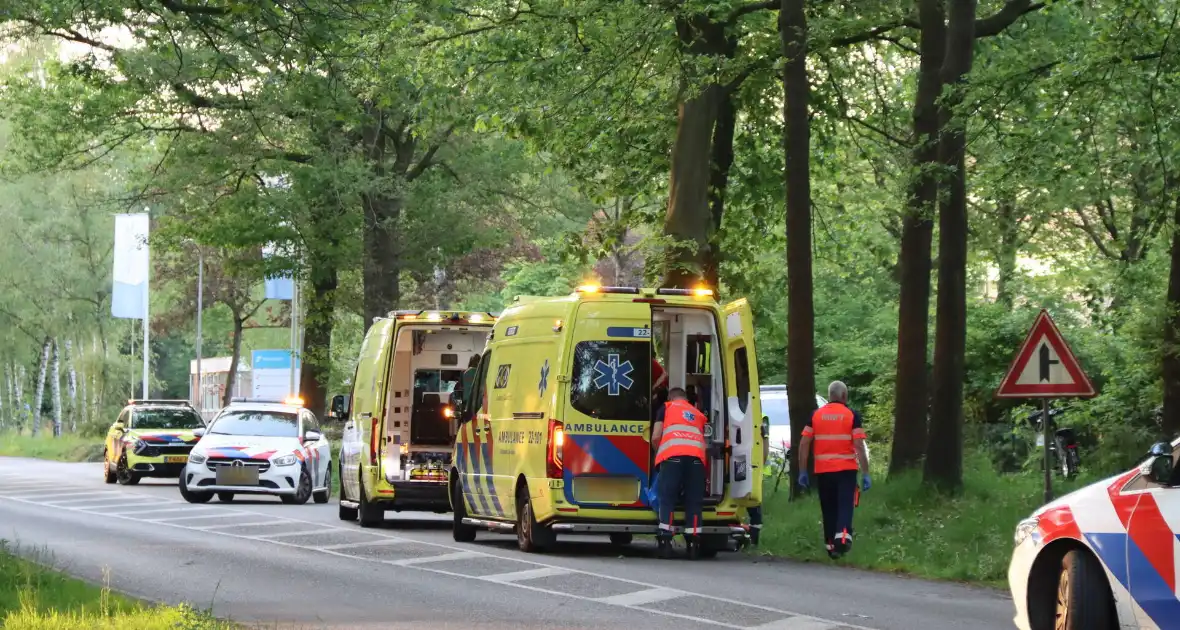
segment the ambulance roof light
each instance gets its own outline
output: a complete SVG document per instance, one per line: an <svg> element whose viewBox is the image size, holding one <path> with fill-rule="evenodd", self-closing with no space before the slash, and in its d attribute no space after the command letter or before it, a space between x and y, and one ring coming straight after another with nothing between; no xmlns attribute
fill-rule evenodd
<svg viewBox="0 0 1180 630"><path fill-rule="evenodd" d="M668 288L663 288L657 289L657 294L664 295L693 296L698 297L713 297L715 292L711 289L700 287L692 289Z"/></svg>
<svg viewBox="0 0 1180 630"><path fill-rule="evenodd" d="M582 293L598 293L621 294L640 294L639 288L634 287L606 286L606 287L594 284L590 284L577 287L577 292Z"/></svg>

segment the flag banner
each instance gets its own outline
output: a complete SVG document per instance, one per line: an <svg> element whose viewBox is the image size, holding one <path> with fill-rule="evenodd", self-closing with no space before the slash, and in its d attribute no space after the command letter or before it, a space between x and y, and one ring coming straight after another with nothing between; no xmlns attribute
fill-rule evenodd
<svg viewBox="0 0 1180 630"><path fill-rule="evenodd" d="M290 273L278 276L270 277L265 278L265 299L288 300L293 300L293 281ZM264 258L272 257L275 253L275 247L273 243L263 248L263 254Z"/></svg>
<svg viewBox="0 0 1180 630"><path fill-rule="evenodd" d="M150 251L148 243L149 229L149 215L145 213L116 215L113 257L113 279L111 313L114 318L143 319L147 312L149 293L148 283L150 259Z"/></svg>

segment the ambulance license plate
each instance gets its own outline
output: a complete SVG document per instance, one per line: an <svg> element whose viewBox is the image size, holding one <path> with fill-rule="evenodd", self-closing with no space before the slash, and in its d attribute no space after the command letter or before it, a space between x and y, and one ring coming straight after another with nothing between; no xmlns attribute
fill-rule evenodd
<svg viewBox="0 0 1180 630"><path fill-rule="evenodd" d="M169 456L165 456L164 461L169 464L176 463L184 463L188 460L186 455L171 455Z"/></svg>
<svg viewBox="0 0 1180 630"><path fill-rule="evenodd" d="M258 485L258 471L256 467L252 466L244 466L240 467L228 466L221 466L217 472L216 479L217 485L234 486L254 486Z"/></svg>

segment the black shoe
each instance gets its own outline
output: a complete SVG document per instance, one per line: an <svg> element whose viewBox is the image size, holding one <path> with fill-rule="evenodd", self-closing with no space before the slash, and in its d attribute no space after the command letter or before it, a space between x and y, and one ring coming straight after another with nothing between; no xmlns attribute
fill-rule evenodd
<svg viewBox="0 0 1180 630"><path fill-rule="evenodd" d="M671 539L663 538L657 539L658 545L658 557L662 559L668 559L672 557L672 543Z"/></svg>
<svg viewBox="0 0 1180 630"><path fill-rule="evenodd" d="M687 541L686 543L688 559L692 561L698 560L700 556L700 545L699 541Z"/></svg>

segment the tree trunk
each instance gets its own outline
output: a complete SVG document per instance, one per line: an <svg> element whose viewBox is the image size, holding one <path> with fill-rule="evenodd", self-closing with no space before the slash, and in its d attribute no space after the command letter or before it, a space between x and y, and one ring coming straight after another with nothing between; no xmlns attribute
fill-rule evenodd
<svg viewBox="0 0 1180 630"><path fill-rule="evenodd" d="M1019 226L1016 205L1014 199L1006 198L997 202L998 218L1000 225L1000 236L999 249L996 262L998 271L996 301L1010 311L1013 307L1014 299L1012 288L1012 282L1016 276L1017 264L1017 258L1020 246L1019 239Z"/></svg>
<svg viewBox="0 0 1180 630"><path fill-rule="evenodd" d="M400 300L400 247L398 226L403 204L402 198L379 193L362 195L364 210L364 241L365 245L363 274L364 292L364 330L368 329L376 317L385 317L391 311L396 309Z"/></svg>
<svg viewBox="0 0 1180 630"><path fill-rule="evenodd" d="M71 433L77 433L78 417L78 385L77 372L74 357L72 340L65 341L65 347L67 362L70 429Z"/></svg>
<svg viewBox="0 0 1180 630"><path fill-rule="evenodd" d="M306 319L304 329L305 340L300 387L305 407L322 417L326 411L330 373L331 343L338 276L338 270L333 261L312 257L309 270L311 293L306 303Z"/></svg>
<svg viewBox="0 0 1180 630"><path fill-rule="evenodd" d="M1167 294L1167 308L1164 327L1162 371L1164 387L1163 398L1163 430L1168 440L1180 434L1180 201L1176 201L1173 220L1173 232L1171 248L1171 264Z"/></svg>
<svg viewBox="0 0 1180 630"><path fill-rule="evenodd" d="M729 176L734 157L734 138L736 123L736 108L733 92L727 89L720 99L718 114L712 140L709 189L709 199L711 222L710 245L703 258L705 284L715 289L719 287L722 253L718 241L722 224Z"/></svg>
<svg viewBox="0 0 1180 630"><path fill-rule="evenodd" d="M928 339L933 221L938 193L937 161L940 124L937 103L942 87L940 73L945 53L945 26L942 0L918 0L921 36L918 84L913 113L915 147L913 152L914 174L909 186L906 215L903 220L899 259L900 281L897 372L895 386L894 432L889 475L917 467L925 453L927 436L928 384Z"/></svg>
<svg viewBox="0 0 1180 630"><path fill-rule="evenodd" d="M13 414L12 381L10 367L7 361L4 365L4 378L5 382L2 394L3 399L0 403L0 431L4 431L10 423L9 421Z"/></svg>
<svg viewBox="0 0 1180 630"><path fill-rule="evenodd" d="M241 348L244 325L244 319L240 313L236 312L233 315L232 350L231 355L231 362L227 372L226 381L226 385L223 393L222 406L228 406L236 395L235 389L238 369L240 361Z"/></svg>
<svg viewBox="0 0 1180 630"><path fill-rule="evenodd" d="M52 342L50 338L46 337L43 344L40 361L37 386L31 418L31 433L35 436L39 435L40 427L41 410Z"/></svg>
<svg viewBox="0 0 1180 630"><path fill-rule="evenodd" d="M53 406L53 433L54 437L60 437L62 434L63 417L62 408L60 362L60 345L56 339L53 341L52 360L52 384Z"/></svg>
<svg viewBox="0 0 1180 630"><path fill-rule="evenodd" d="M804 0L783 0L780 15L780 29L785 63L783 79L785 99L784 112L784 142L785 160L788 316L787 355L787 383L792 444L799 444L802 430L815 408L813 275L812 271L810 175L809 170L810 147L809 108L810 91L806 60L808 34ZM799 472L796 458L791 458L791 494L793 498Z"/></svg>
<svg viewBox="0 0 1180 630"><path fill-rule="evenodd" d="M24 385L26 377L25 367L19 364L16 369L14 389L16 404L16 427L18 432L21 430L25 413Z"/></svg>
<svg viewBox="0 0 1180 630"><path fill-rule="evenodd" d="M724 95L724 88L711 80L695 87L687 77L682 91L700 89L679 103L677 132L672 152L668 203L663 233L672 240L665 255L664 287L690 288L704 281L710 247L712 219L709 208L713 132ZM727 49L726 25L715 22L704 13L677 17L675 21L680 45L686 53L698 58L724 55Z"/></svg>
<svg viewBox="0 0 1180 630"><path fill-rule="evenodd" d="M939 212L939 250L938 289L934 363L934 380L931 428L924 473L924 482L945 489L957 489L962 485L963 417L963 382L965 378L967 234L968 227L965 162L966 126L956 109L961 102L964 79L972 68L976 4L975 0L950 0L946 58L942 70L943 83L953 89L945 96L940 118L943 127L939 150L940 160L947 171L946 190Z"/></svg>
<svg viewBox="0 0 1180 630"><path fill-rule="evenodd" d="M84 426L89 423L91 414L91 405L89 395L91 389L88 385L90 382L89 370L84 367L79 380L79 392L78 396L79 400L78 409L76 413L80 423Z"/></svg>

